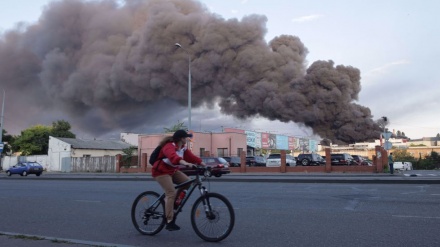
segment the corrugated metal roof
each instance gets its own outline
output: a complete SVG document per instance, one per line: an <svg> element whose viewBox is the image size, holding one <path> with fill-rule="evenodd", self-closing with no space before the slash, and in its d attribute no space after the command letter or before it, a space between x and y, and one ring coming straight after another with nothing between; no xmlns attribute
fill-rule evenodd
<svg viewBox="0 0 440 247"><path fill-rule="evenodd" d="M62 138L54 137L69 144L73 147L71 148L80 149L88 149L109 150L120 150L128 148L132 145L129 144L121 141L111 140L85 140L70 138Z"/></svg>

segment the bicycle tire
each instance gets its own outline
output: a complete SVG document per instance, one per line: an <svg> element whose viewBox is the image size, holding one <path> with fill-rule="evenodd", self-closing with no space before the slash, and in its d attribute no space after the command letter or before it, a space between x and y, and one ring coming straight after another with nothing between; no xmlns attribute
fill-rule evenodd
<svg viewBox="0 0 440 247"><path fill-rule="evenodd" d="M165 217L165 204L163 200L161 200L157 208L152 212L147 212L152 205L160 196L159 194L153 191L147 191L138 195L134 201L132 205L131 212L131 216L132 222L137 231L145 235L154 235L160 232L164 227L166 222Z"/></svg>
<svg viewBox="0 0 440 247"><path fill-rule="evenodd" d="M194 203L191 212L191 220L192 226L197 235L202 239L209 242L218 242L226 238L231 232L234 226L235 220L235 214L232 206L228 199L222 195L215 193L207 193L206 195L198 198ZM211 206L211 214L205 211L204 202L208 202Z"/></svg>

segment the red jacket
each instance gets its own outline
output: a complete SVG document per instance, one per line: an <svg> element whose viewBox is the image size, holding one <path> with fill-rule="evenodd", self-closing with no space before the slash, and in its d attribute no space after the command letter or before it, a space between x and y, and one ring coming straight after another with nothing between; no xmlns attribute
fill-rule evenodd
<svg viewBox="0 0 440 247"><path fill-rule="evenodd" d="M159 155L159 159L154 163L152 171L152 176L154 177L167 174L172 176L179 168L179 163L182 158L176 153L181 149L186 147L184 145L179 149L176 143L170 142L164 145L161 150ZM199 157L195 156L190 150L185 150L183 156L184 161L195 164L199 164L203 161ZM167 164L162 160L167 157L172 165Z"/></svg>

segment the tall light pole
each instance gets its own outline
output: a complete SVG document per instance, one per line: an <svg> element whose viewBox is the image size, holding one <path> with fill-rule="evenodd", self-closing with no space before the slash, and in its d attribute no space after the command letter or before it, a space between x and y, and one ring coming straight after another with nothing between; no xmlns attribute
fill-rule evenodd
<svg viewBox="0 0 440 247"><path fill-rule="evenodd" d="M191 56L188 50L183 47L182 46L181 44L177 43L175 43L175 46L179 48L182 48L188 55L188 130L191 130L191 90L192 92L191 83Z"/></svg>
<svg viewBox="0 0 440 247"><path fill-rule="evenodd" d="M2 110L0 118L0 145L2 142L3 128L4 112L5 96L5 92L3 89L3 95Z"/></svg>

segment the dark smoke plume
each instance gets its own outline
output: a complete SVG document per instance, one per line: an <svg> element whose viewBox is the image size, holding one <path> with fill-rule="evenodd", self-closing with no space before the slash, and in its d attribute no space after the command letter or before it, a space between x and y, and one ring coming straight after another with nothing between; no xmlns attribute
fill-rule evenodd
<svg viewBox="0 0 440 247"><path fill-rule="evenodd" d="M177 41L191 54L193 94L193 107L219 103L222 112L242 119L258 115L274 120L299 123L312 128L316 134L336 142L349 142L365 140L378 136L379 129L373 120L369 109L354 103L360 90L360 71L350 66L335 66L332 61L317 61L307 68L306 56L308 51L298 37L283 35L275 38L268 43L264 39L267 17L259 15L246 16L242 20L232 19L227 20L210 12L200 2L189 0L129 0L121 7L113 0L97 1L66 0L49 3L38 22L29 26L4 33L0 40L0 80L9 97L14 99L15 111L55 110L65 112L75 119L75 123L93 132L103 133L115 128L127 129L150 123L157 123L159 119L174 114L176 103L186 107L187 99L187 84L188 54L182 49L178 50L174 45Z"/></svg>

